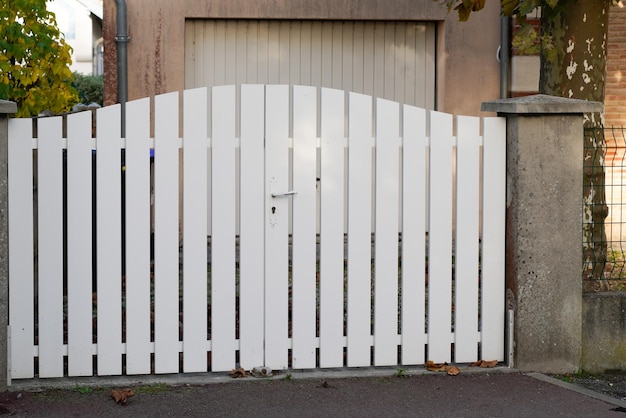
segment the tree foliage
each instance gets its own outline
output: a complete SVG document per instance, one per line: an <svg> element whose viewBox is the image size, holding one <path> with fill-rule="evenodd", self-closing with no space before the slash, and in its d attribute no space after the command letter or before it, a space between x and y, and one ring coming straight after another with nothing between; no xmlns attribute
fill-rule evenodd
<svg viewBox="0 0 626 418"><path fill-rule="evenodd" d="M15 101L18 107L17 116L26 117L35 115L44 110L60 113L68 110L77 100L76 90L71 86L73 75L69 67L71 63L71 49L58 28L54 14L46 9L46 0L0 0L0 99Z"/></svg>

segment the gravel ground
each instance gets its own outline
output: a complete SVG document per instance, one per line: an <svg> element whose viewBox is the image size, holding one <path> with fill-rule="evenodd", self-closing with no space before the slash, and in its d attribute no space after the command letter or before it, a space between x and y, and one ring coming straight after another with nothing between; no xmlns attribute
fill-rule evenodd
<svg viewBox="0 0 626 418"><path fill-rule="evenodd" d="M589 390L596 392L624 401L626 401L626 372L621 373L594 375L581 374L573 375L553 375L551 376L566 382L571 383Z"/></svg>

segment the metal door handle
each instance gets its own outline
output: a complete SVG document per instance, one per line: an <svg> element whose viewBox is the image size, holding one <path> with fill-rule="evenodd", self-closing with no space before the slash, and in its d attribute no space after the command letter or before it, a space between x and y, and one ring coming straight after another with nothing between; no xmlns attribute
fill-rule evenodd
<svg viewBox="0 0 626 418"><path fill-rule="evenodd" d="M295 191L286 191L288 192L278 193L271 193L271 195L273 198L286 196L295 195L298 193Z"/></svg>

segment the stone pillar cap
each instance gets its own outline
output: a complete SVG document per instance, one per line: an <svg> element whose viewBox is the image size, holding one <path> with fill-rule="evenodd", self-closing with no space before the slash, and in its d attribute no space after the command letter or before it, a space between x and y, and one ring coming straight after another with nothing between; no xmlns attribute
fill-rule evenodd
<svg viewBox="0 0 626 418"><path fill-rule="evenodd" d="M565 98L541 94L536 95L503 99L491 101L483 102L481 106L481 110L508 114L577 114L597 112L602 112L604 107L601 102Z"/></svg>
<svg viewBox="0 0 626 418"><path fill-rule="evenodd" d="M17 106L15 102L3 100L0 100L0 114L15 114L17 111Z"/></svg>

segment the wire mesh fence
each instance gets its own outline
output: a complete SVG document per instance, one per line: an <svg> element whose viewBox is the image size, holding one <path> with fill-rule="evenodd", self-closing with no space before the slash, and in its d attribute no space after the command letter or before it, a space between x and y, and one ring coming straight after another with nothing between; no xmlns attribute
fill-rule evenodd
<svg viewBox="0 0 626 418"><path fill-rule="evenodd" d="M585 129L584 171L585 177L583 184L583 252L584 264L583 269L585 288L589 290L626 290L626 127L613 127Z"/></svg>

